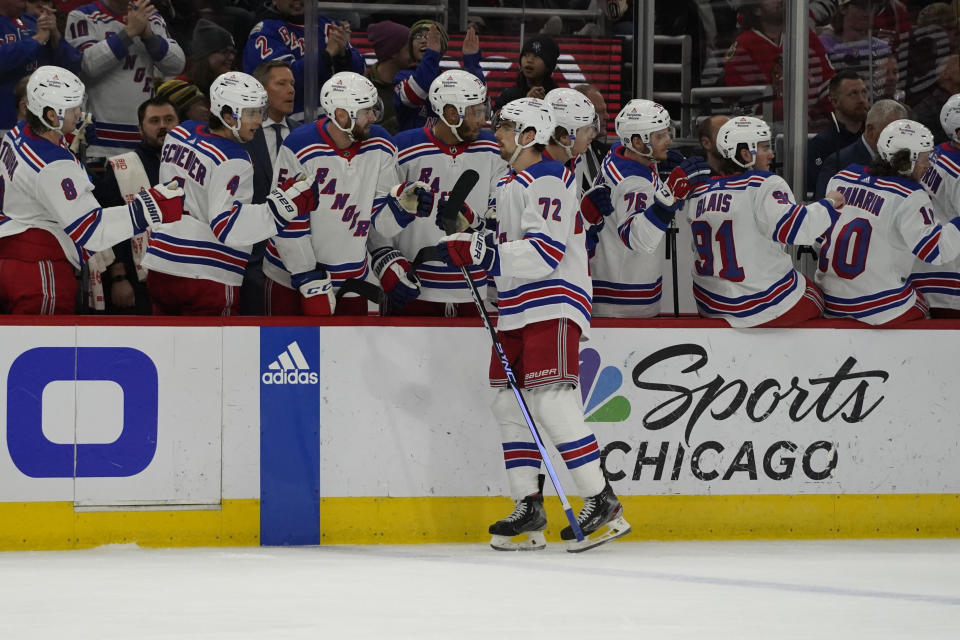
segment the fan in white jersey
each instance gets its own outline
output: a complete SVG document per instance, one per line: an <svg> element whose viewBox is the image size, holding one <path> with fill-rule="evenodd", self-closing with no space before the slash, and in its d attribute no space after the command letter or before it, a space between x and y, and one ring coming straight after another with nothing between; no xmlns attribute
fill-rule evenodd
<svg viewBox="0 0 960 640"><path fill-rule="evenodd" d="M932 265L946 264L960 255L960 218L955 217L942 225L937 223L930 198L919 181L929 166L929 153L933 147L933 136L925 126L912 120L896 120L883 129L877 143L878 156L870 166L852 165L839 172L831 179L829 186L843 192L847 205L821 247L816 279L824 293L827 316L852 318L871 325L887 326L924 318L927 313L926 304L907 280L917 259Z"/></svg>
<svg viewBox="0 0 960 640"><path fill-rule="evenodd" d="M183 206L182 191L175 185L168 187L161 185L138 193L129 205L102 208L93 195L93 187L85 170L64 145L63 136L72 133L83 118L84 85L72 72L55 66L43 66L32 74L27 85L27 122L5 133L0 147L0 311L21 314L73 313L77 285L74 273L94 252L107 249L145 230L180 218Z"/></svg>
<svg viewBox="0 0 960 640"><path fill-rule="evenodd" d="M940 121L948 140L933 150L930 155L930 166L923 174L920 181L930 196L936 221L942 225L960 214L960 94L955 94L946 101L941 110ZM932 265L919 261L914 266L914 272L910 278L911 283L929 306L932 317L960 317L960 259L939 265Z"/></svg>
<svg viewBox="0 0 960 640"><path fill-rule="evenodd" d="M486 230L445 236L437 248L444 260L454 267L482 266L495 279L499 308L498 335L536 421L556 446L586 502L577 518L586 539L582 544L586 548L629 533L629 526L622 517L622 507L600 468L598 442L584 420L578 385L579 341L588 337L590 322L590 286L583 228L579 222L577 190L573 173L560 162L545 159L542 154L556 127L549 105L530 97L508 102L499 112L495 134L502 155L512 170L501 180L496 193L496 233ZM506 376L497 353L491 352L490 382L497 390L492 408L501 430L504 461L516 506L513 514L489 527L494 549L543 549L546 523L542 493L541 457L512 391L506 388ZM564 540L573 540L574 534L569 526L560 533Z"/></svg>
<svg viewBox="0 0 960 640"><path fill-rule="evenodd" d="M264 260L268 314L277 315L367 315L367 299L354 295L346 295L351 282L366 281L370 274L368 239L373 228L384 237L392 237L415 220L430 215L432 197L422 182L400 182L397 168L396 149L388 133L376 124L382 112L379 94L369 79L352 72L338 72L321 87L321 105L328 116L297 128L284 141L275 164L275 179L299 173L315 176L319 187L318 203L308 218L297 222L267 244ZM308 256L315 282L305 284L302 275L296 275L299 267L290 261L290 256ZM391 259L390 264L374 265L400 279L407 277L397 261ZM311 289L323 282L324 296L309 296ZM336 294L342 291L344 296L337 302Z"/></svg>
<svg viewBox="0 0 960 640"><path fill-rule="evenodd" d="M239 303L238 292L252 245L277 234L299 215L307 214L315 205L317 188L314 179L288 180L271 191L263 204L251 204L253 189L253 167L244 143L250 140L261 124L267 94L256 78L240 72L228 72L218 77L210 88L211 114L208 124L188 120L167 134L161 154L160 176L162 181L176 180L185 190L184 217L179 221L151 234L143 264L148 269L147 286L156 313L166 315L236 315ZM304 271L314 267L303 259Z"/></svg>
<svg viewBox="0 0 960 640"><path fill-rule="evenodd" d="M633 99L625 105L615 119L615 127L620 142L613 145L602 163L598 186L609 190L613 208L612 213L599 231L598 242L590 262L594 292L594 315L598 317L651 317L659 314L662 285L662 261L655 253L657 246L631 244L628 233L622 236L618 229L635 213L642 213L654 206L654 193L662 186L654 163L668 159L667 153L672 141L671 120L668 112L660 105L649 100ZM594 207L604 209L604 204L595 202L601 190L594 188L587 192L583 205L584 214L594 225L598 215L590 213ZM592 199L595 207L587 206Z"/></svg>
<svg viewBox="0 0 960 640"><path fill-rule="evenodd" d="M843 202L841 194L833 190L820 202L805 206L796 203L789 187L782 178L768 171L774 155L771 148L769 127L761 120L751 117L738 117L726 122L717 133L717 147L725 160L721 168L725 175L700 184L690 194L683 207L692 230L694 252L693 286L700 316L724 318L733 327L788 326L821 315L822 298L814 285L795 269L784 245L811 243L829 228ZM663 230L657 219L647 214L633 215L620 231L632 245L655 246Z"/></svg>
<svg viewBox="0 0 960 640"><path fill-rule="evenodd" d="M461 210L464 224L476 229L480 228L498 182L507 170L493 135L483 129L487 116L487 97L485 84L473 74L460 70L447 70L433 80L428 93L432 108L440 117L432 127L402 131L394 137L398 152L398 163L402 180L425 182L434 198L433 212L438 210L461 174L468 169L476 171L480 177ZM439 261L426 261L416 272L419 286L404 275L421 248L435 245L444 234L433 220L422 218L413 221L394 237L391 245L375 233L371 233L371 242L380 246L373 251L374 270L390 300L389 313L402 315L453 316L477 316L477 311L460 271ZM483 297L488 275L481 267L472 266L470 272Z"/></svg>

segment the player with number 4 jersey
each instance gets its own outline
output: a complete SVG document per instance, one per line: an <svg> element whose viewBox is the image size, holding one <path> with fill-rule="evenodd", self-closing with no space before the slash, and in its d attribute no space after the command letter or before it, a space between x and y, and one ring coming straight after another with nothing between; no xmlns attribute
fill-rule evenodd
<svg viewBox="0 0 960 640"><path fill-rule="evenodd" d="M821 315L823 307L821 295L814 285L795 269L785 246L796 244L811 244L831 226L843 204L843 196L832 190L821 201L804 206L797 203L786 181L768 170L773 156L770 129L762 120L747 116L730 119L717 133L717 147L724 160L725 175L696 186L683 207L691 227L694 251L693 288L700 315L725 319L733 327L790 326Z"/></svg>
<svg viewBox="0 0 960 640"><path fill-rule="evenodd" d="M827 316L852 318L868 324L888 326L927 317L927 306L907 279L917 259L933 266L947 263L960 255L960 218L955 217L942 225L937 223L930 198L918 180L930 166L929 154L933 147L933 136L924 125L906 119L893 121L882 130L877 142L878 156L870 166L852 165L839 172L831 179L829 186L842 192L848 204L821 248L816 280L824 291Z"/></svg>
<svg viewBox="0 0 960 640"><path fill-rule="evenodd" d="M94 252L104 250L150 228L178 220L182 213L183 191L177 187L161 185L139 192L128 205L102 208L93 195L93 187L84 169L64 145L63 136L72 132L83 119L84 86L74 74L56 66L43 66L33 73L27 85L27 121L6 133L0 145L0 312L23 314L74 313L77 283L74 273Z"/></svg>
<svg viewBox="0 0 960 640"><path fill-rule="evenodd" d="M208 123L187 121L169 132L164 140L160 171L161 181L178 181L186 193L183 219L151 234L143 266L149 269L147 284L155 313L174 315L236 315L238 308L238 292L252 245L275 235L289 225L295 218L312 210L316 197L313 179L289 180L270 191L264 204L252 205L253 166L243 142L250 140L261 123L267 93L256 79L240 72L228 72L218 77L211 86L211 117Z"/></svg>

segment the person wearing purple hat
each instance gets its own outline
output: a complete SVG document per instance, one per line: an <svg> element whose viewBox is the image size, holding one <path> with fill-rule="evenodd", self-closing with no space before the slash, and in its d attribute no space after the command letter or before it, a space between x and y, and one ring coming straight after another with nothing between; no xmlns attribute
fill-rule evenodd
<svg viewBox="0 0 960 640"><path fill-rule="evenodd" d="M396 134L400 128L393 102L395 75L410 66L411 59L408 41L410 29L406 26L388 20L368 25L367 33L378 61L367 71L366 76L373 83L377 90L384 107L382 119L379 124L391 134Z"/></svg>

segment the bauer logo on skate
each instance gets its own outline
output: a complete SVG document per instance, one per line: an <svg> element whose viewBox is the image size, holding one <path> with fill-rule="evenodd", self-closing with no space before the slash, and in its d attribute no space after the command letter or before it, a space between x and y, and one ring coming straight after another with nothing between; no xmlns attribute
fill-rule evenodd
<svg viewBox="0 0 960 640"><path fill-rule="evenodd" d="M317 384L319 380L318 372L312 371L296 340L287 346L268 366L269 371L262 372L261 383L270 385L291 384Z"/></svg>

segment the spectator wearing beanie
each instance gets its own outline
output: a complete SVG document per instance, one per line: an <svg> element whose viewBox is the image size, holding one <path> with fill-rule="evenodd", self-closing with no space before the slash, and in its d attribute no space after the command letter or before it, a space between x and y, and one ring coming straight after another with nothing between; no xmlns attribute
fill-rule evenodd
<svg viewBox="0 0 960 640"><path fill-rule="evenodd" d="M389 20L368 25L367 32L368 38L373 46L377 61L368 71L366 75L376 87L383 105L383 116L380 123L390 134L398 133L399 127L393 100L394 92L394 79L399 72L409 67L412 60L408 44L410 28Z"/></svg>
<svg viewBox="0 0 960 640"><path fill-rule="evenodd" d="M207 19L200 19L197 23L192 36L188 65L184 75L186 80L197 86L199 90L205 94L209 94L210 85L219 76L234 69L236 50L233 38L229 31L217 24Z"/></svg>
<svg viewBox="0 0 960 640"><path fill-rule="evenodd" d="M531 97L543 99L548 92L558 87L552 76L559 57L559 47L553 38L544 34L539 34L529 39L524 43L519 56L519 62L520 70L515 84L503 90L494 102L493 107L494 112L499 111L502 106L513 100L525 97Z"/></svg>
<svg viewBox="0 0 960 640"><path fill-rule="evenodd" d="M207 122L210 114L208 99L196 86L180 79L174 79L161 83L157 88L156 93L157 97L166 97L175 108L179 121L183 122L191 120L201 122Z"/></svg>
<svg viewBox="0 0 960 640"><path fill-rule="evenodd" d="M417 65L414 70L405 70L398 73L394 80L394 103L400 130L415 129L433 125L439 117L431 109L427 93L433 80L440 75L440 61L447 47L448 37L444 27L432 20L421 20L414 23L410 28L408 45L410 56ZM462 68L476 76L482 81L486 81L480 65L481 56L479 38L471 25L466 32L462 47Z"/></svg>

